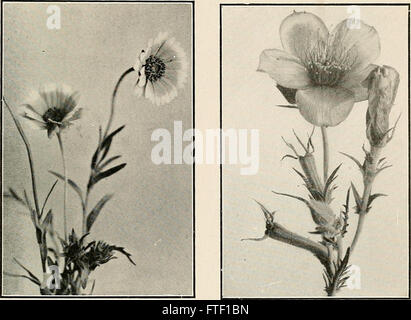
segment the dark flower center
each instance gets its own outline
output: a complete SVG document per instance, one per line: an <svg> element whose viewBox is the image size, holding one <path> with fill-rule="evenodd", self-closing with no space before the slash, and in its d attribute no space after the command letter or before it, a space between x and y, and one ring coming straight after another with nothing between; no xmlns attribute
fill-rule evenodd
<svg viewBox="0 0 411 320"><path fill-rule="evenodd" d="M345 50L342 46L337 43L327 43L321 40L308 51L304 60L304 64L307 69L310 78L315 85L334 86L338 85L343 80L354 64L355 60L351 51Z"/></svg>
<svg viewBox="0 0 411 320"><path fill-rule="evenodd" d="M62 122L66 114L61 108L53 107L51 108L50 108L44 113L42 117L43 119L46 123L48 129L52 129L56 126L56 122Z"/></svg>
<svg viewBox="0 0 411 320"><path fill-rule="evenodd" d="M147 59L145 65L145 74L148 81L154 82L161 78L164 75L166 67L165 64L162 59L152 55L150 55Z"/></svg>

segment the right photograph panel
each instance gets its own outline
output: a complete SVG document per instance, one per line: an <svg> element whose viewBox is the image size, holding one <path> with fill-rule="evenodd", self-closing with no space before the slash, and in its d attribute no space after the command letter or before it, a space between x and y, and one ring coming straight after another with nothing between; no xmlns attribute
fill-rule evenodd
<svg viewBox="0 0 411 320"><path fill-rule="evenodd" d="M407 297L409 293L409 15L409 4L355 6L333 5L221 5L221 111L222 145L231 149L223 148L221 172L222 274L222 298L358 297ZM251 154L252 170L244 170L241 166L234 165L244 150ZM232 152L232 146L238 147L239 153Z"/></svg>

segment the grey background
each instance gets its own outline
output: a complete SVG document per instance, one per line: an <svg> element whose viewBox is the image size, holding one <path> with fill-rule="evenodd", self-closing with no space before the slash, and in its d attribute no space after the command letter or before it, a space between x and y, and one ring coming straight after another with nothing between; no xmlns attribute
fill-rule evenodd
<svg viewBox="0 0 411 320"><path fill-rule="evenodd" d="M4 96L15 110L24 100L29 89L34 88L45 82L62 82L81 92L79 106L84 108L83 118L63 134L68 161L69 176L84 188L88 178L90 160L98 140L98 125L106 125L112 91L120 74L134 64L137 53L146 46L148 40L165 30L180 42L191 62L192 33L191 4L148 4L140 3L118 4L60 4L62 21L61 30L48 30L46 26L48 4L24 3L6 3L3 8L4 20ZM106 206L93 228L90 238L103 240L124 247L132 254L137 266L133 266L122 256L96 270L92 277L97 279L94 294L127 295L191 295L193 262L192 233L192 165L153 165L150 156L155 142L151 142L151 133L158 128L168 128L172 134L173 120L183 121L183 130L192 127L192 80L190 73L185 87L171 104L158 107L143 98L137 98L132 93L137 74L130 74L122 84L118 93L116 113L112 129L126 123L126 128L117 137L112 148L112 155L122 154L127 166L119 173L97 186L90 198L90 206L95 204L104 194L114 192L115 196ZM3 268L9 272L21 272L11 259L15 257L40 276L41 268L33 227L26 211L9 200L5 200L3 209ZM4 116L3 182L5 189L10 186L20 191L31 191L27 158L23 144L9 114L6 110ZM48 139L45 132L32 130L25 125L26 132L32 145L38 179L39 194L41 202L54 180L47 170L63 171L56 137ZM37 288L27 280L3 277L3 294L38 294ZM79 230L81 223L81 207L76 195L69 189L68 225ZM59 183L50 203L54 210L57 224L62 231L62 208L63 184Z"/></svg>

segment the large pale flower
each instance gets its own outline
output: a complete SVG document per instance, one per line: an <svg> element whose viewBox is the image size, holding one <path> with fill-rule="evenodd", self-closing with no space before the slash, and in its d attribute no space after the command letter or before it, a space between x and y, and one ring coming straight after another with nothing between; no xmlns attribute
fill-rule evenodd
<svg viewBox="0 0 411 320"><path fill-rule="evenodd" d="M134 66L134 70L138 71L138 77L135 88L135 94L138 96L143 96L147 98L156 105L160 105L168 103L174 99L177 95L177 90L182 88L186 81L187 75L187 65L186 54L174 37L169 39L166 33L161 33L154 39L150 40L146 49L141 51Z"/></svg>
<svg viewBox="0 0 411 320"><path fill-rule="evenodd" d="M50 139L54 132L68 127L75 120L79 119L81 115L81 108L75 110L78 102L79 96L78 92L72 91L67 85L48 84L43 86L37 91L33 91L23 106L22 115L28 122L32 127L47 130L48 136Z"/></svg>
<svg viewBox="0 0 411 320"><path fill-rule="evenodd" d="M277 86L289 102L296 104L304 118L311 123L318 126L335 126L346 119L353 107L354 103L368 99L367 87L360 84L376 66L372 64L379 55L380 51L380 43L377 31L372 27L360 21L358 25L354 25L348 20L341 21L331 33L320 18L313 14L304 12L294 12L283 20L280 27L280 36L284 50L272 49L265 50L261 53L258 71L266 72L277 82Z"/></svg>

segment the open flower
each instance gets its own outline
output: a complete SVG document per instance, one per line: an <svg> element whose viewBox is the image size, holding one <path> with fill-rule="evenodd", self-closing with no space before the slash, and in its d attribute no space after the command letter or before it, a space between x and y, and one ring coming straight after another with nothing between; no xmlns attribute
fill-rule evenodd
<svg viewBox="0 0 411 320"><path fill-rule="evenodd" d="M178 42L173 38L168 38L167 33L160 33L154 40L150 40L146 49L141 51L134 66L134 70L138 71L138 77L135 88L135 95L142 96L148 98L153 104L160 105L168 103L174 99L177 95L177 90L183 87L187 77L187 66L186 55Z"/></svg>
<svg viewBox="0 0 411 320"><path fill-rule="evenodd" d="M82 108L75 110L77 105L79 96L78 92L74 92L66 85L49 84L43 86L37 91L33 91L27 101L23 106L22 116L27 119L29 124L36 128L47 130L49 139L56 130L61 130L68 127L75 120L80 119Z"/></svg>
<svg viewBox="0 0 411 320"><path fill-rule="evenodd" d="M355 102L367 100L368 96L367 89L361 83L375 67L373 63L380 53L380 43L378 34L374 28L360 21L359 29L351 25L349 20L341 21L331 33L320 18L313 14L304 12L294 12L283 20L280 27L280 36L284 50L272 49L265 50L261 53L258 71L267 72L276 82L281 92L286 92L288 101L295 102L303 117L309 122L318 126L336 126L347 118Z"/></svg>

